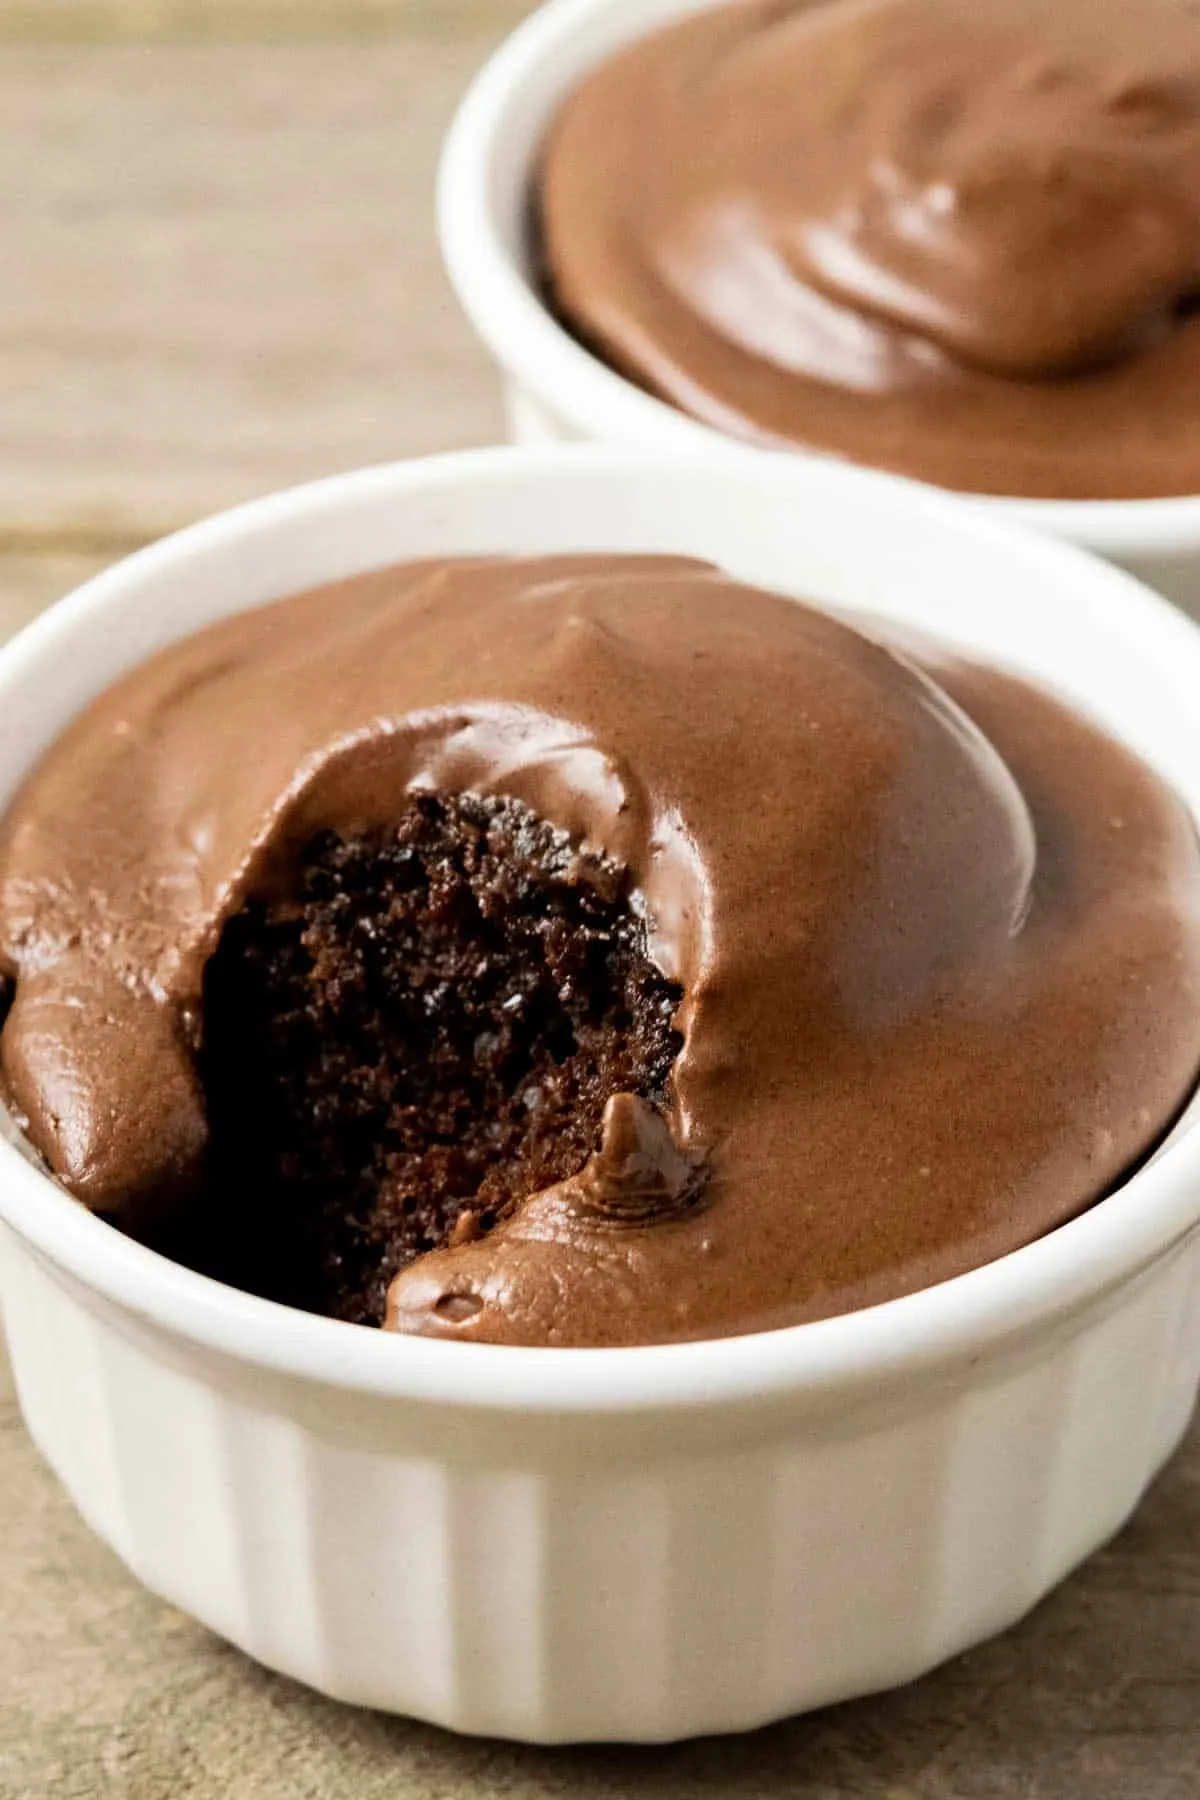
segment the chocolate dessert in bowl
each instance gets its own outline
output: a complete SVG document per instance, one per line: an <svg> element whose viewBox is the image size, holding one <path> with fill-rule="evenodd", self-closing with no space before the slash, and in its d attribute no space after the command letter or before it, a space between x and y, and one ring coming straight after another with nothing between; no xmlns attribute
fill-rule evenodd
<svg viewBox="0 0 1200 1800"><path fill-rule="evenodd" d="M1186 1424L1200 1372L1195 1316L1200 1170L1187 1112L1200 1064L1200 729L1193 721L1200 641L1185 621L1114 570L893 482L814 462L648 459L598 451L544 457L495 452L347 478L250 507L142 554L59 607L0 656L0 959L6 990L0 1060L18 1147L1 1146L2 1298L29 1426L90 1521L149 1584L264 1661L341 1697L515 1737L660 1738L734 1728L908 1677L1011 1620L1122 1521Z"/></svg>
<svg viewBox="0 0 1200 1800"><path fill-rule="evenodd" d="M508 375L514 431L521 437L601 437L658 449L725 441L846 459L960 491L1126 563L1189 607L1200 601L1200 432L1191 400L1200 354L1200 19L1189 0L1076 0L1048 9L1028 0L750 0L553 0L511 38L465 101L442 167L441 220L446 257L464 306Z"/></svg>

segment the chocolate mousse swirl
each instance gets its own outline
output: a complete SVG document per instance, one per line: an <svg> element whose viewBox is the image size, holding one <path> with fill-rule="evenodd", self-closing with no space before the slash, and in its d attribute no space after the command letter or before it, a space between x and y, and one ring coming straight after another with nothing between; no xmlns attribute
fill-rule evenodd
<svg viewBox="0 0 1200 1800"><path fill-rule="evenodd" d="M1200 310L1200 6L1179 0L745 0L698 13L623 52L591 76L565 105L547 144L540 201L549 281L562 315L622 371L711 425L755 440L804 444L958 488L1003 494L1103 498L1200 492Z"/></svg>
<svg viewBox="0 0 1200 1800"><path fill-rule="evenodd" d="M166 1223L215 1221L234 1238L253 1229L257 1179L230 1209L222 1198L238 1170L211 1164L214 1096L239 1045L204 1008L229 1005L283 945L270 1022L322 1080L313 1158L343 1114L362 1138L363 1068L382 1040L396 1084L433 1031L474 993L494 996L495 1016L467 1047L490 1070L509 1018L543 1005L557 1035L537 1094L517 1067L503 1105L525 1108L550 1182L533 1180L498 1211L459 1172L460 1212L426 1254L377 1249L391 1329L518 1344L629 1345L779 1327L895 1297L1008 1252L1089 1206L1149 1150L1185 1102L1200 1066L1200 849L1189 813L1135 757L1044 693L928 649L905 653L818 612L680 559L598 557L430 562L375 572L223 621L154 657L90 706L35 768L0 827L0 971L15 991L0 1040L2 1080L35 1145L79 1199L157 1243ZM611 954L631 997L603 1016L619 1033L647 997L671 1016L645 1039L667 1070L627 1090L619 1057L593 1138L555 1165L578 1120L549 1113L556 1082L596 1013L586 987ZM400 1120L381 1181L432 1124L444 1078L462 1116L422 1168L451 1171L490 1124L453 1059ZM341 1065L293 998L325 968L333 1023L349 1018L354 1061ZM411 916L434 949L381 986L378 963ZM287 1201L263 1241L282 1265L303 1222ZM240 1125L250 1162L278 1098L269 1087ZM349 1259L372 1250L358 1192L345 1198ZM255 1078L254 1055L233 1066L233 1087ZM423 1201L398 1195L397 1221Z"/></svg>

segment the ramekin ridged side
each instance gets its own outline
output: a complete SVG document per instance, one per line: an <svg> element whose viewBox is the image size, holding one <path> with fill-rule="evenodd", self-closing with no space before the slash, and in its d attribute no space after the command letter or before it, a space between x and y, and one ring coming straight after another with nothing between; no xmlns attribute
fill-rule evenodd
<svg viewBox="0 0 1200 1800"><path fill-rule="evenodd" d="M758 1413L715 1409L685 1432L633 1414L543 1419L512 1411L487 1419L309 1384L180 1345L158 1327L137 1326L5 1233L0 1276L21 1401L37 1442L89 1523L145 1584L259 1660L343 1701L400 1711L468 1732L536 1740L662 1739L741 1728L908 1680L1011 1623L1123 1523L1185 1427L1200 1366L1195 1239L1126 1290L1027 1353L1000 1357L984 1376L965 1369L907 1394L873 1395L814 1414L779 1403Z"/></svg>
<svg viewBox="0 0 1200 1800"><path fill-rule="evenodd" d="M460 107L447 141L439 182L439 223L444 259L462 306L502 372L511 440L528 445L581 441L609 442L654 451L701 451L719 446L761 456L655 398L615 372L577 342L546 307L537 282L529 240L530 199L541 142L557 107L583 75L620 46L672 20L727 0L549 0L511 34L477 78ZM970 496L974 504L1110 558L1200 619L1200 496L1138 501L1051 501Z"/></svg>
<svg viewBox="0 0 1200 1800"><path fill-rule="evenodd" d="M905 1680L1010 1623L1120 1525L1184 1431L1200 1380L1200 1134L1195 1106L1166 1145L1119 1193L1040 1242L956 1281L856 1315L755 1337L620 1351L511 1350L390 1337L275 1307L173 1266L82 1211L13 1143L0 1142L0 1289L18 1391L32 1434L85 1517L145 1583L265 1663L341 1699L403 1712L461 1730L535 1740L658 1740L740 1728ZM789 459L659 459L591 449L549 454L491 451L341 478L239 510L141 554L79 591L0 653L0 802L65 721L127 666L202 623L303 586L408 555L578 549L690 551L788 591L898 617L1056 684L1156 762L1200 811L1200 635L1173 610L1111 568L896 481Z"/></svg>

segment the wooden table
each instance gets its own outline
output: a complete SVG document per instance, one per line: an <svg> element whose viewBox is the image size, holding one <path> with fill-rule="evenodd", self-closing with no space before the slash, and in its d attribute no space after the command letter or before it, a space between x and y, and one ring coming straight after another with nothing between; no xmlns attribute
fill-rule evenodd
<svg viewBox="0 0 1200 1800"><path fill-rule="evenodd" d="M434 251L430 193L437 141L456 95L493 40L527 8L512 0L0 0L0 211L6 235L0 287L0 635L125 549L204 512L284 483L375 460L491 438L500 428L495 384L449 294ZM141 1590L77 1520L26 1440L12 1402L0 1399L0 1800L552 1800L617 1800L1079 1800L1194 1800L1200 1790L1200 1441L1194 1440L1123 1537L1017 1631L908 1691L746 1737L655 1751L534 1751L452 1739L428 1728L339 1708L265 1673Z"/></svg>

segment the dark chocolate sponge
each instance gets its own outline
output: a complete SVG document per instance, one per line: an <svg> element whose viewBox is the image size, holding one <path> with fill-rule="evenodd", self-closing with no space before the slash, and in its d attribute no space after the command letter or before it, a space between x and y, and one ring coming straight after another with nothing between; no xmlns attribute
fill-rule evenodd
<svg viewBox="0 0 1200 1800"><path fill-rule="evenodd" d="M396 828L345 839L329 831L309 845L295 903L250 903L229 920L205 975L202 1068L211 1132L203 1238L187 1254L204 1269L275 1298L361 1323L381 1323L391 1277L422 1252L481 1235L527 1196L576 1174L599 1145L604 1104L618 1092L661 1103L681 1038L670 1023L682 994L647 958L645 923L632 912L620 867L576 852L567 837L510 798L415 796Z"/></svg>

